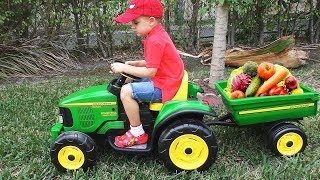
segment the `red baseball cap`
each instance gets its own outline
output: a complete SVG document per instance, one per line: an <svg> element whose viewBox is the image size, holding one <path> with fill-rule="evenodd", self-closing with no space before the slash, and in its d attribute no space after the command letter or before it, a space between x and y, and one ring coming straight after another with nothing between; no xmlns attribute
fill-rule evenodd
<svg viewBox="0 0 320 180"><path fill-rule="evenodd" d="M147 16L159 18L162 18L164 9L160 1L161 0L131 0L125 12L114 19L117 22L123 24L125 24L143 15L143 16Z"/></svg>

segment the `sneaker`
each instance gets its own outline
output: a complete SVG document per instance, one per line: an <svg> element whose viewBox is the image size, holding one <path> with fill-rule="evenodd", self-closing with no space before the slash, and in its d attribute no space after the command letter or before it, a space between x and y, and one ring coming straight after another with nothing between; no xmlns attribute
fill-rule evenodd
<svg viewBox="0 0 320 180"><path fill-rule="evenodd" d="M128 147L130 147L134 145L145 144L148 140L148 134L145 133L137 137L133 136L129 129L124 135L120 136L116 136L115 139L115 145L121 148Z"/></svg>

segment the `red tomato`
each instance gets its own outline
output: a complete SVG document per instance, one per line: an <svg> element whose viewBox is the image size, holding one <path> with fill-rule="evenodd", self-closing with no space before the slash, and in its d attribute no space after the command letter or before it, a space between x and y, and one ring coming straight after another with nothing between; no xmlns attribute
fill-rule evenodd
<svg viewBox="0 0 320 180"><path fill-rule="evenodd" d="M259 95L260 96L268 96L270 95L266 92Z"/></svg>
<svg viewBox="0 0 320 180"><path fill-rule="evenodd" d="M274 85L269 91L269 95L271 96L279 94L279 90L277 85ZM276 90L277 90L277 91L276 92Z"/></svg>
<svg viewBox="0 0 320 180"><path fill-rule="evenodd" d="M259 64L257 71L257 73L262 79L266 80L270 78L271 76L275 74L276 70L275 66L271 63L267 62L261 62L263 63Z"/></svg>
<svg viewBox="0 0 320 180"><path fill-rule="evenodd" d="M244 92L240 91L241 90L237 90L233 92L232 92L230 97L232 98L230 99L240 98L244 98L245 96Z"/></svg>
<svg viewBox="0 0 320 180"><path fill-rule="evenodd" d="M282 89L281 90L279 95L284 95L288 94L288 91L284 88Z"/></svg>
<svg viewBox="0 0 320 180"><path fill-rule="evenodd" d="M276 95L283 95L288 94L288 91L282 86L278 86L277 85L273 86L269 91L269 95L271 96Z"/></svg>

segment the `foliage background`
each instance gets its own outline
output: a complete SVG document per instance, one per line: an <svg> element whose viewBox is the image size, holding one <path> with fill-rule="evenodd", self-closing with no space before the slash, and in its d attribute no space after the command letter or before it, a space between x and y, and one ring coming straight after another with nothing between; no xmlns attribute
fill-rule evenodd
<svg viewBox="0 0 320 180"><path fill-rule="evenodd" d="M140 39L132 34L129 26L123 26L115 25L112 19L123 12L126 8L127 0L106 0L102 1L94 0L12 0L0 2L0 79L19 76L31 76L37 74L43 74L63 68L76 67L76 62L87 62L94 56L102 59L111 58L115 55L117 50L126 49L133 51L141 51ZM261 46L280 37L294 34L298 43L319 43L320 35L320 2L315 0L303 0L299 1L293 0L274 0L270 1L264 0L230 0L225 2L229 2L228 47L237 46ZM162 0L165 7L165 14L163 18L163 24L179 49L192 53L197 53L206 47L212 45L213 33L215 18L215 9L217 0ZM40 65L44 61L46 65Z"/></svg>
<svg viewBox="0 0 320 180"><path fill-rule="evenodd" d="M126 9L127 0L106 0L102 1L92 0L49 0L45 1L39 0L11 0L11 1L0 1L0 42L5 43L22 38L27 39L31 39L38 37L50 40L58 38L62 39L70 37L76 37L77 41L77 45L82 51L90 48L90 38L93 34L98 40L97 46L102 50L106 51L104 56L112 56L113 51L109 46L113 46L113 37L116 29L128 29L128 27L121 27L115 26L111 20ZM303 0L299 1L293 0L274 0L270 1L264 0L231 0L230 3L229 27L230 31L228 35L229 39L229 44L240 43L249 43L264 44L263 38L268 39L293 34L303 42L315 43L319 43L320 17L320 2L312 0ZM188 48L189 39L193 40L193 35L195 35L196 40L190 44L196 47L199 40L199 31L203 27L207 26L212 27L214 23L214 16L215 0L163 0L166 10L163 22L168 30L176 41L184 48Z"/></svg>

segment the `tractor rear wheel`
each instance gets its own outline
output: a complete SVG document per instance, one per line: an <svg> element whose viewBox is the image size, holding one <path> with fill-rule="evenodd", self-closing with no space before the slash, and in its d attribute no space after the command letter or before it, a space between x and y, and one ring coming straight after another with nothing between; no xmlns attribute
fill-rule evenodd
<svg viewBox="0 0 320 180"><path fill-rule="evenodd" d="M271 129L267 135L267 140L268 146L276 155L285 156L293 156L299 153L304 151L304 150L307 145L307 137L303 131L300 128L293 124L288 123L284 123L276 126Z"/></svg>
<svg viewBox="0 0 320 180"><path fill-rule="evenodd" d="M160 136L158 143L158 152L166 167L170 170L174 171L193 170L197 170L201 171L206 170L210 167L215 160L217 154L218 148L217 144L216 139L210 128L202 122L194 120L182 120L172 124L165 129Z"/></svg>
<svg viewBox="0 0 320 180"><path fill-rule="evenodd" d="M52 162L58 170L65 172L67 170L77 170L81 168L86 171L89 168L95 165L95 163L97 156L97 149L96 144L92 138L88 135L84 133L75 131L71 131L69 132L65 132L59 135L57 139L54 143L51 148L51 154L50 152Z"/></svg>

